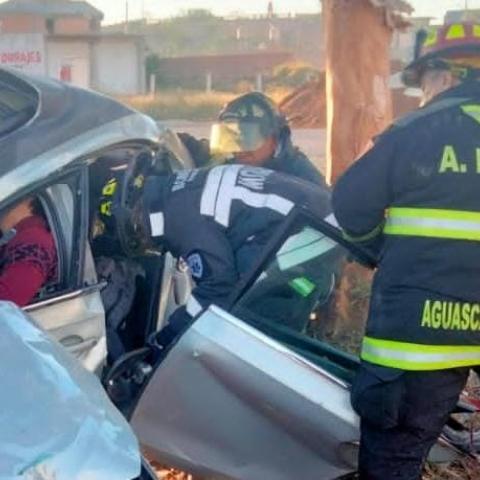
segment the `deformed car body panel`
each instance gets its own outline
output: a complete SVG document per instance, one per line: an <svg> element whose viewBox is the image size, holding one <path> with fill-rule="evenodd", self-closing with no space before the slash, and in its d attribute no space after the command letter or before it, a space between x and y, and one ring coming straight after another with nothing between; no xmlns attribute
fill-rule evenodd
<svg viewBox="0 0 480 480"><path fill-rule="evenodd" d="M150 118L135 111L108 97L47 78L34 76L15 70L0 68L0 151L2 155L0 163L0 208L8 208L9 203L49 185L48 196L54 202L57 216L61 205L63 210L58 218L62 222L61 229L67 252L65 271L69 268L73 239L64 233L73 231L73 227L64 226L75 221L78 225L89 222L87 218L74 218L74 211L77 207L88 215L84 199L68 199L69 193L58 188L65 185L52 185L56 178L65 178L64 170L80 173L80 164L94 161L99 152L109 151L122 145L133 145L137 148L152 147L153 152L163 142L167 148L173 143L177 147L174 132L169 133ZM40 323L82 360L87 368L95 370L101 367L106 356L105 317L95 273L93 277L81 279L62 288L61 294L55 297L49 296L47 302L41 301L27 308ZM86 257L92 254L86 237L83 246L77 248L84 251ZM84 185L76 190L87 193ZM79 259L79 266L86 268L83 260ZM70 210L61 203L70 204Z"/></svg>
<svg viewBox="0 0 480 480"><path fill-rule="evenodd" d="M0 136L0 203L19 190L44 179L81 157L118 143L133 139L137 140L157 143L163 130L151 119L109 98L94 92L76 88L50 79L28 75L15 71L1 68L0 73L0 87L3 85L14 88L19 84L27 85L37 92L38 100L34 116L25 124L11 132Z"/></svg>
<svg viewBox="0 0 480 480"><path fill-rule="evenodd" d="M56 342L34 325L20 309L7 302L0 302L0 356L3 367L0 372L2 391L0 399L0 414L2 427L0 431L0 479L35 479L78 480L89 478L100 480L130 480L139 476L141 463L137 440L127 423L111 403L97 378L87 371Z"/></svg>
<svg viewBox="0 0 480 480"><path fill-rule="evenodd" d="M88 370L95 371L102 367L107 354L104 313L104 309L100 295L101 285L96 285L44 302L24 308L41 328L47 331L71 353L80 360Z"/></svg>
<svg viewBox="0 0 480 480"><path fill-rule="evenodd" d="M212 475L217 478L277 480L335 478L353 470L354 466L344 458L343 446L359 440L358 419L350 407L348 387L333 376L217 307L211 307L198 318L159 365L141 397L132 417L131 423L142 444L154 457L199 475Z"/></svg>

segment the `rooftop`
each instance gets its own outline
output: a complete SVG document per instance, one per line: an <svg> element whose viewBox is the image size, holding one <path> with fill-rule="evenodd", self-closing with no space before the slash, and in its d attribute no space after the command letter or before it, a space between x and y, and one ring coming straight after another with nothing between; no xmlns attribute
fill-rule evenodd
<svg viewBox="0 0 480 480"><path fill-rule="evenodd" d="M73 0L8 0L0 4L0 14L13 13L35 14L47 17L56 16L80 16L88 18L103 19L103 13L85 1Z"/></svg>

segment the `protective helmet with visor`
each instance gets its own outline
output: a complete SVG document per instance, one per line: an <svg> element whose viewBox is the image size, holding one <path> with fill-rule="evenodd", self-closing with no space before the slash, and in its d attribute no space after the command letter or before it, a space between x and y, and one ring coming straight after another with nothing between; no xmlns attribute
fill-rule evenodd
<svg viewBox="0 0 480 480"><path fill-rule="evenodd" d="M286 120L280 113L274 103L265 95L259 92L253 92L241 96L226 105L220 113L217 122L212 126L210 138L210 152L214 157L227 158L239 153L256 151L260 148L271 138L278 142L281 136L288 128Z"/></svg>

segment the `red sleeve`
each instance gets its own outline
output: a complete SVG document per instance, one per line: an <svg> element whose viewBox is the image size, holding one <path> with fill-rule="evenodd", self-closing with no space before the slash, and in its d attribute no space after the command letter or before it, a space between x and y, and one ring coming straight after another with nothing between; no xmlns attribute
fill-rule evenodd
<svg viewBox="0 0 480 480"><path fill-rule="evenodd" d="M20 231L17 235L6 247L2 257L3 265L0 276L0 300L12 301L20 306L28 305L35 297L44 284L48 282L56 268L57 258L53 237L50 232L41 226L34 225Z"/></svg>
<svg viewBox="0 0 480 480"><path fill-rule="evenodd" d="M7 265L0 276L0 300L10 301L22 307L28 305L34 298L37 293L46 281L45 275L43 271L32 263L21 261Z"/></svg>

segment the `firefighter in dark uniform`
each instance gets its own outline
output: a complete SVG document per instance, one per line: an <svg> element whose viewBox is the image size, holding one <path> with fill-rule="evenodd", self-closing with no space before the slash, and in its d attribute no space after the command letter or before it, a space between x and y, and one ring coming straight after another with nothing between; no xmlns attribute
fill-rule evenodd
<svg viewBox="0 0 480 480"><path fill-rule="evenodd" d="M136 232L145 245L151 244L150 248L163 248L169 251L177 258L183 258L189 266L193 278L196 284L186 305L178 309L169 320L169 326L162 333L162 343L167 343L199 312L213 303L222 307L227 306L230 296L241 278L253 265L262 249L275 232L277 227L295 206L304 205L323 218L331 214L330 195L327 189L267 169L237 165L222 165L207 169L185 170L172 175L149 176L142 187L142 191L126 218L129 225L125 230ZM114 194L114 189L109 183L104 190ZM115 216L115 207L111 210Z"/></svg>
<svg viewBox="0 0 480 480"><path fill-rule="evenodd" d="M286 118L278 109L272 100L261 92L252 92L234 99L223 108L219 115L216 123L212 126L209 146L206 140L198 140L184 132L179 134L192 155L197 166L206 166L212 161L218 163L241 164L266 168L294 176L317 184L325 188L325 179L304 153L292 144L291 131Z"/></svg>
<svg viewBox="0 0 480 480"><path fill-rule="evenodd" d="M453 24L418 32L415 60L404 71L404 83L421 88L424 94L423 107L395 123L377 139L375 145L341 177L334 189L332 200L335 216L348 237L378 250L378 268L374 280L369 316L361 353L362 365L352 388L352 404L361 417L360 479L372 480L399 479L419 480L425 458L438 437L466 382L469 368L480 365L480 25Z"/></svg>

